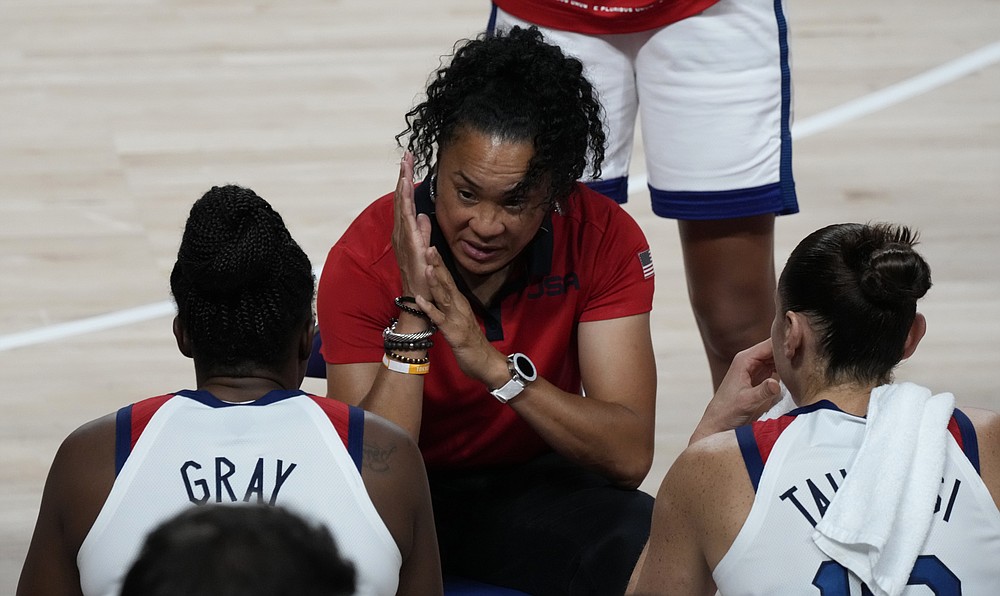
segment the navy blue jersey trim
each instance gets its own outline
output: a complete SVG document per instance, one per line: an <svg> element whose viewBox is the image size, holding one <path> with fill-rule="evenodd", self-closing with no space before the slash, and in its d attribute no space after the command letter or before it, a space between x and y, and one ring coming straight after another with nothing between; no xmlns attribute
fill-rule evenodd
<svg viewBox="0 0 1000 596"><path fill-rule="evenodd" d="M363 451L364 419L364 410L358 407L353 406L349 406L348 435L347 449L359 472L361 472Z"/></svg>
<svg viewBox="0 0 1000 596"><path fill-rule="evenodd" d="M121 408L117 412L116 419L115 460L115 476L117 477L124 465L131 451L131 434L132 404Z"/></svg>
<svg viewBox="0 0 1000 596"><path fill-rule="evenodd" d="M781 69L781 141L779 173L782 197L782 210L778 214L785 215L799 212L795 190L792 168L792 134L790 122L791 118L791 70L789 60L788 27L783 11L783 0L774 0L774 10L777 21Z"/></svg>
<svg viewBox="0 0 1000 596"><path fill-rule="evenodd" d="M495 3L491 4L491 9L486 31L489 35L493 35L495 33L496 29L497 12L498 8Z"/></svg>
<svg viewBox="0 0 1000 596"><path fill-rule="evenodd" d="M181 390L174 394L192 399L204 405L215 408L220 408L236 406L263 406L278 402L293 397L305 394L300 390L272 390L260 398L252 402L242 403L231 403L222 401L208 391L200 390Z"/></svg>
<svg viewBox="0 0 1000 596"><path fill-rule="evenodd" d="M616 178L592 181L584 183L587 187L608 197L620 204L626 203L628 199L628 176L624 176Z"/></svg>
<svg viewBox="0 0 1000 596"><path fill-rule="evenodd" d="M981 475L977 435L974 427L967 415L956 407L953 412L953 416L958 425L962 441L962 449L977 473Z"/></svg>
<svg viewBox="0 0 1000 596"><path fill-rule="evenodd" d="M711 220L738 217L747 217L771 213L783 214L783 203L781 183L776 182L757 187L712 191L668 191L648 186L652 201L652 211L659 217L687 220Z"/></svg>
<svg viewBox="0 0 1000 596"><path fill-rule="evenodd" d="M743 458L755 492L756 494L764 466L756 440L751 425L745 425L735 429L738 442Z"/></svg>
<svg viewBox="0 0 1000 596"><path fill-rule="evenodd" d="M832 402L828 400L820 400L820 401L794 409L784 415L789 416L797 416L803 414L807 414L822 409L826 409L839 412L844 412Z"/></svg>
<svg viewBox="0 0 1000 596"><path fill-rule="evenodd" d="M304 395L303 391L297 389L295 390L272 390L257 400L247 405L263 406L281 401L300 395Z"/></svg>
<svg viewBox="0 0 1000 596"><path fill-rule="evenodd" d="M787 215L799 212L792 165L793 140L791 123L792 117L792 91L787 22L783 13L783 0L774 0L773 9L777 29L781 82L779 182L753 188L718 191L668 191L649 186L654 213L660 217L694 221L756 216L771 213L778 215Z"/></svg>

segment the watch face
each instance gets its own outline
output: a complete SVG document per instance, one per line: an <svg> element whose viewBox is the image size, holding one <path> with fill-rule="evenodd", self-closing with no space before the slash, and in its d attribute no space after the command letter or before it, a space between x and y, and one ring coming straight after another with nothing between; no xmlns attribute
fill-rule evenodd
<svg viewBox="0 0 1000 596"><path fill-rule="evenodd" d="M524 381L529 382L534 381L537 375L534 365L526 355L519 353L512 355L512 363L516 372Z"/></svg>

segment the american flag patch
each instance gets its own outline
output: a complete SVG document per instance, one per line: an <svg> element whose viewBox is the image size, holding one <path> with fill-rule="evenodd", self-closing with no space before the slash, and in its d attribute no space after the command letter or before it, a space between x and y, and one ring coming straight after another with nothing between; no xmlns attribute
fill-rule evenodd
<svg viewBox="0 0 1000 596"><path fill-rule="evenodd" d="M644 278L647 279L654 275L654 269L650 250L646 249L638 253L637 255L641 265Z"/></svg>

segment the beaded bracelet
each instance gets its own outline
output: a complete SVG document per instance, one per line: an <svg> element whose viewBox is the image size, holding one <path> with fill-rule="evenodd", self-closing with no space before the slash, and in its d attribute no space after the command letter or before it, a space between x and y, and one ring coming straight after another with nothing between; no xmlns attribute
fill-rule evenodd
<svg viewBox="0 0 1000 596"><path fill-rule="evenodd" d="M432 323L429 328L421 332L402 334L394 332L398 319L392 319L390 326L385 328L383 332L383 340L404 343L421 342L428 339L437 329Z"/></svg>
<svg viewBox="0 0 1000 596"><path fill-rule="evenodd" d="M426 362L422 364L409 364L390 359L388 355L384 355L382 363L390 371L414 375L426 375L429 371L429 363Z"/></svg>
<svg viewBox="0 0 1000 596"><path fill-rule="evenodd" d="M411 296L398 296L394 301L396 306L401 310L429 321L429 316L421 310L408 304L416 304L415 298Z"/></svg>
<svg viewBox="0 0 1000 596"><path fill-rule="evenodd" d="M435 343L429 339L417 342L401 342L389 340L384 340L384 347L387 351L392 350L413 351L420 350L429 350Z"/></svg>
<svg viewBox="0 0 1000 596"><path fill-rule="evenodd" d="M429 363L429 357L413 358L406 357L391 351L387 351L384 356L393 360L407 364L420 365Z"/></svg>

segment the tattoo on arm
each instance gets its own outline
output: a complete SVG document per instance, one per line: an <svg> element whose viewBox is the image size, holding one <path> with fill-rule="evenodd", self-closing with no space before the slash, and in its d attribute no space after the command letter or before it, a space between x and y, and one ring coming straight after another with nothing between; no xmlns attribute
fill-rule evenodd
<svg viewBox="0 0 1000 596"><path fill-rule="evenodd" d="M371 470L375 472L388 472L390 467L389 460L391 456L396 450L396 446L385 448L370 442L365 442L363 450L364 452L364 465Z"/></svg>

